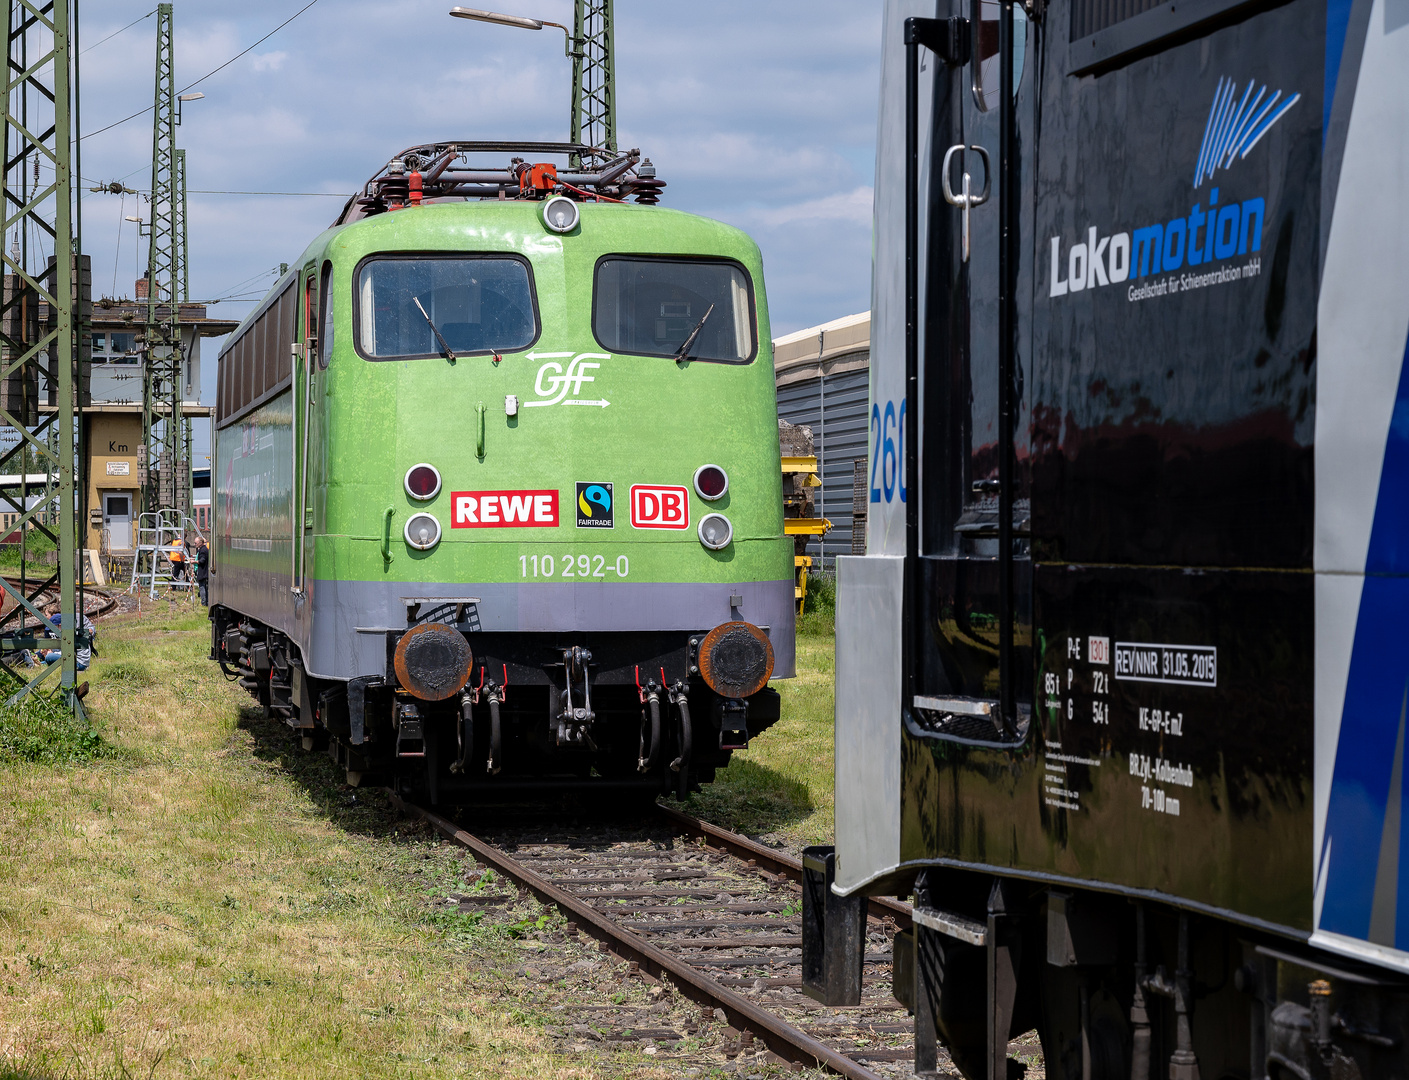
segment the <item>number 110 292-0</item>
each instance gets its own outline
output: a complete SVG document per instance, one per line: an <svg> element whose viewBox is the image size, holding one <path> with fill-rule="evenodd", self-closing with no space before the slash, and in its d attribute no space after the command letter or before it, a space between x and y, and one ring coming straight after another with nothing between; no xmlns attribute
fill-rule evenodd
<svg viewBox="0 0 1409 1080"><path fill-rule="evenodd" d="M607 555L561 554L520 555L521 578L596 579L606 579L612 576L623 579L629 576L629 559L624 553L612 560Z"/></svg>

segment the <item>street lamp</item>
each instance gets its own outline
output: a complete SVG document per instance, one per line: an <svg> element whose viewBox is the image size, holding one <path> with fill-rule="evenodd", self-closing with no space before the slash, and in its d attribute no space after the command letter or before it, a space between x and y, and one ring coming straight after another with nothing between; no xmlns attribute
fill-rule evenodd
<svg viewBox="0 0 1409 1080"><path fill-rule="evenodd" d="M572 49L572 35L568 28L562 24L539 19L517 16L471 8L456 6L451 9L449 13L452 17L516 27L533 30L540 30L546 26L552 26L563 30L565 35L565 55L570 57L574 55Z"/></svg>
<svg viewBox="0 0 1409 1080"><path fill-rule="evenodd" d="M189 101L201 100L206 96L201 92L179 95L177 99L177 106L175 124L179 126L182 121L182 103Z"/></svg>

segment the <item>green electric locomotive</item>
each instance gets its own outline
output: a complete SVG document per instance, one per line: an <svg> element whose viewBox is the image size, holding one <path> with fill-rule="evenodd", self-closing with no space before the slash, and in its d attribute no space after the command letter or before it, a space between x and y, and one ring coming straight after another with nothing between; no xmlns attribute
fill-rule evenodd
<svg viewBox="0 0 1409 1080"><path fill-rule="evenodd" d="M228 340L219 356L211 575L212 658L313 747L325 744L354 783L371 776L438 803L596 787L648 795L700 785L780 713L769 679L794 674L792 547L783 530L774 376L759 249L738 229L656 205L663 184L636 151L617 156L577 145L458 142L407 149L369 182Z"/></svg>

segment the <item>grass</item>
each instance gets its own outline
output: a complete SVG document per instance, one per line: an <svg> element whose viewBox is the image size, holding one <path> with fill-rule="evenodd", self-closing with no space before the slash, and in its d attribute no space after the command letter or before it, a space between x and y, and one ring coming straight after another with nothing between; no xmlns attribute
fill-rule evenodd
<svg viewBox="0 0 1409 1080"><path fill-rule="evenodd" d="M563 1049L559 1027L586 1001L604 1000L602 988L532 974L550 958L569 974L597 954L563 939L563 920L529 900L479 912L445 906L445 897L503 888L461 852L392 817L374 792L348 790L326 756L300 752L291 731L263 719L205 657L210 633L202 610L157 602L137 617L102 624L87 698L92 724L0 712L0 1019L0 1080L198 1077L587 1077L667 1075L645 1057ZM689 805L724 824L799 845L831 836L831 636L813 632L798 640L799 678L779 682L784 715ZM644 984L619 982L620 996L645 994Z"/></svg>
<svg viewBox="0 0 1409 1080"><path fill-rule="evenodd" d="M248 700L205 659L209 632L202 612L159 604L135 620L103 626L88 699L98 743L84 750L86 736L5 720L9 749L0 766L0 1080L123 1077L307 1077L602 1076L592 1060L557 1053L532 1012L508 1007L524 935L541 934L543 912L532 903L508 925L484 926L476 915L436 912L431 901L483 880L457 850L419 835L373 827L394 819L363 807L373 796L337 788L327 759L292 753L292 741L245 706Z"/></svg>
<svg viewBox="0 0 1409 1080"><path fill-rule="evenodd" d="M835 632L836 579L834 574L813 574L809 576L803 614L798 618L797 631L799 636L833 637Z"/></svg>
<svg viewBox="0 0 1409 1080"><path fill-rule="evenodd" d="M56 544L34 528L25 535L24 559L28 576L35 581L42 581L58 571L53 556L57 549ZM16 575L20 574L21 550L18 544L0 545L0 572Z"/></svg>
<svg viewBox="0 0 1409 1080"><path fill-rule="evenodd" d="M103 739L86 717L75 716L63 702L57 672L52 672L45 683L14 705L0 704L0 765L12 763L32 763L50 765L75 765L114 753L114 748ZM24 685L19 679L0 668L0 703ZM16 671L26 680L40 672L19 667Z"/></svg>

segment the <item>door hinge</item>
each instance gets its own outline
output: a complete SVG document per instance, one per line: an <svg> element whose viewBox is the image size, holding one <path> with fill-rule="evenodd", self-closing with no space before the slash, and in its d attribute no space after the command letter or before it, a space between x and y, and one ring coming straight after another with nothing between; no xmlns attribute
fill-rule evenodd
<svg viewBox="0 0 1409 1080"><path fill-rule="evenodd" d="M958 15L945 19L923 18L906 18L905 23L905 44L920 44L929 49L947 64L957 67L966 64L971 56L971 29L969 20Z"/></svg>

